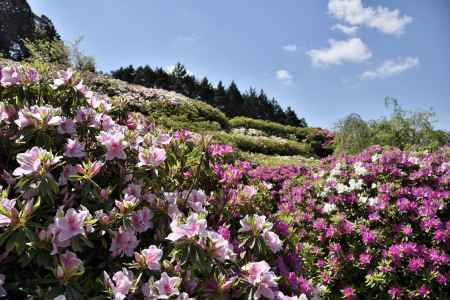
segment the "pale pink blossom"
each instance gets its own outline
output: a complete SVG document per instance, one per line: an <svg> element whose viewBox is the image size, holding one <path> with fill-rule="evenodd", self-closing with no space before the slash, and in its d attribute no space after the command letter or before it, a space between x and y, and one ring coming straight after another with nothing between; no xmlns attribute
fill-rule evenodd
<svg viewBox="0 0 450 300"><path fill-rule="evenodd" d="M83 158L86 154L84 151L84 145L79 142L78 139L68 139L66 145L65 144L65 149L64 156L68 157L79 158Z"/></svg>
<svg viewBox="0 0 450 300"><path fill-rule="evenodd" d="M20 83L21 78L19 68L15 66L11 66L13 67L4 67L1 69L0 84L3 87L8 87L12 86L17 85Z"/></svg>
<svg viewBox="0 0 450 300"><path fill-rule="evenodd" d="M172 138L169 134L163 133L161 133L157 138L155 141L155 144L158 145L169 145L172 140Z"/></svg>
<svg viewBox="0 0 450 300"><path fill-rule="evenodd" d="M251 216L247 215L241 220L240 221L241 227L238 232L250 232L248 231L260 232L271 229L273 225L271 222L266 221L266 216L253 215Z"/></svg>
<svg viewBox="0 0 450 300"><path fill-rule="evenodd" d="M137 165L138 167L147 166L158 166L165 161L166 157L166 152L164 149L155 147L151 147L148 149L140 148L139 151L138 157L139 161Z"/></svg>
<svg viewBox="0 0 450 300"><path fill-rule="evenodd" d="M130 257L133 256L134 249L138 246L139 242L133 232L120 228L114 235L111 245L110 249L113 257L119 256L123 257L125 255Z"/></svg>
<svg viewBox="0 0 450 300"><path fill-rule="evenodd" d="M1 199L0 197L0 205L4 213L0 213L0 227L6 227L10 225L15 215L17 216L17 211L15 208L16 201L15 200L5 199Z"/></svg>
<svg viewBox="0 0 450 300"><path fill-rule="evenodd" d="M249 200L254 197L257 193L257 191L256 187L247 185L245 185L242 189L240 193L240 195L243 199L248 200Z"/></svg>
<svg viewBox="0 0 450 300"><path fill-rule="evenodd" d="M29 108L25 108L19 111L18 118L15 122L17 126L21 129L29 126L40 127L53 126L57 126L61 123L62 119L61 117L56 115L57 114L57 110L51 106L47 105L48 106L38 106L34 105Z"/></svg>
<svg viewBox="0 0 450 300"><path fill-rule="evenodd" d="M94 96L94 93L88 89L89 88L85 85L84 85L82 80L80 80L76 86L75 84L75 89L77 90L87 98L89 99Z"/></svg>
<svg viewBox="0 0 450 300"><path fill-rule="evenodd" d="M62 70L57 72L57 77L53 82L53 88L56 89L61 86L63 85L67 85L71 80L74 73L72 69L70 68L66 69L68 70Z"/></svg>
<svg viewBox="0 0 450 300"><path fill-rule="evenodd" d="M28 175L36 173L41 173L46 170L51 166L59 162L61 158L60 156L53 156L53 154L39 147L36 146L23 153L19 153L16 158L20 166L13 171L13 176L19 176Z"/></svg>
<svg viewBox="0 0 450 300"><path fill-rule="evenodd" d="M57 240L60 242L63 242L70 239L75 236L81 234L85 235L84 222L87 217L88 217L89 213L88 211L84 209L77 212L74 208L69 208L66 212L64 216L57 216L55 219L55 225L58 230Z"/></svg>
<svg viewBox="0 0 450 300"><path fill-rule="evenodd" d="M106 155L106 160L113 160L114 158L121 159L126 159L125 149L128 145L123 134L116 131L112 132L108 132L102 131L97 138L107 150Z"/></svg>
<svg viewBox="0 0 450 300"><path fill-rule="evenodd" d="M221 235L219 233L212 231L207 231L205 235L201 237L200 245L207 250L208 252L211 251L213 256L219 261L223 262L226 260L234 260L236 255L233 251L233 247L231 243ZM208 247L212 247L212 249L206 249Z"/></svg>
<svg viewBox="0 0 450 300"><path fill-rule="evenodd" d="M149 208L145 207L135 212L131 215L131 220L135 230L139 233L140 233L144 232L153 227L151 220L153 216L153 214Z"/></svg>
<svg viewBox="0 0 450 300"><path fill-rule="evenodd" d="M270 271L270 267L268 263L265 261L260 261L258 262L252 262L247 264L242 267L242 269L246 274L245 279L251 284L255 286L256 286L262 281L263 277L264 274Z"/></svg>
<svg viewBox="0 0 450 300"><path fill-rule="evenodd" d="M133 280L134 278L133 273L124 268L122 270L115 273L111 279L108 274L104 271L104 278L105 286L109 289L111 289L113 295L115 300L122 300L126 298L129 292L133 285Z"/></svg>
<svg viewBox="0 0 450 300"><path fill-rule="evenodd" d="M197 214L194 213L189 216L184 224L179 223L178 219L171 222L170 226L172 231L167 237L166 239L173 241L173 242L183 238L192 238L204 234L207 226L206 219L199 219Z"/></svg>
<svg viewBox="0 0 450 300"><path fill-rule="evenodd" d="M159 299L168 299L172 296L178 295L179 293L178 287L182 280L178 277L169 277L167 273L165 272L160 275L161 276L160 280L156 281L155 284L159 294Z"/></svg>
<svg viewBox="0 0 450 300"><path fill-rule="evenodd" d="M62 117L60 122L58 126L57 132L60 134L67 134L71 135L76 132L75 128L75 124L74 121L70 118Z"/></svg>
<svg viewBox="0 0 450 300"><path fill-rule="evenodd" d="M163 255L163 251L154 245L151 245L150 247L141 251L142 255L144 259L145 263L150 270L160 270L160 261Z"/></svg>
<svg viewBox="0 0 450 300"><path fill-rule="evenodd" d="M201 212L205 211L204 206L207 202L207 196L203 190L194 190L190 191L184 191L183 193L183 197L186 198L187 196L187 204L196 212Z"/></svg>
<svg viewBox="0 0 450 300"><path fill-rule="evenodd" d="M258 288L255 293L255 298L259 299L258 298L262 295L268 299L273 299L275 298L275 294L274 290L278 287L278 285L276 281L277 278L273 272L267 272L262 275Z"/></svg>
<svg viewBox="0 0 450 300"><path fill-rule="evenodd" d="M277 234L271 231L266 231L263 233L263 237L266 243L269 247L273 253L275 253L279 252L282 248L282 242Z"/></svg>

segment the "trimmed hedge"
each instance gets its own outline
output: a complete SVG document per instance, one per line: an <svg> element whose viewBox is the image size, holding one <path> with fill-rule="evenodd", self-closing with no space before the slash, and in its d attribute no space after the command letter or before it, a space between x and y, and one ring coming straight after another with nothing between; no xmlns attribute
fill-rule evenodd
<svg viewBox="0 0 450 300"><path fill-rule="evenodd" d="M147 101L140 111L154 119L157 123L162 125L171 129L177 129L186 128L197 132L210 131L225 130L229 128L229 121L223 112L207 104L197 100L191 100L176 101Z"/></svg>
<svg viewBox="0 0 450 300"><path fill-rule="evenodd" d="M268 137L254 137L241 134L236 134L218 133L213 137L220 142L230 144L243 151L266 154L269 155L303 155L308 156L312 155L310 144L301 143L289 140L280 140Z"/></svg>
<svg viewBox="0 0 450 300"><path fill-rule="evenodd" d="M319 128L302 128L284 125L274 122L243 117L236 117L230 120L230 126L233 128L251 128L263 131L268 134L273 135L298 142L309 144L312 149L312 152L316 155L322 157L332 154L334 149L333 140L334 136L330 131Z"/></svg>

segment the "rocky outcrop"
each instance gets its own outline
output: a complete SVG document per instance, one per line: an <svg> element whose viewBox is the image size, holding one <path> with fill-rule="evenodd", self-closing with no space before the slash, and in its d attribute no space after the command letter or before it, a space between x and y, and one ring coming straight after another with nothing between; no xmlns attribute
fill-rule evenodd
<svg viewBox="0 0 450 300"><path fill-rule="evenodd" d="M42 39L50 39L48 40L60 39L53 24L49 18L43 15L41 17L34 14L26 0L0 0L0 52L4 57L16 60L20 60L27 57L28 53L24 45L25 38L32 41Z"/></svg>

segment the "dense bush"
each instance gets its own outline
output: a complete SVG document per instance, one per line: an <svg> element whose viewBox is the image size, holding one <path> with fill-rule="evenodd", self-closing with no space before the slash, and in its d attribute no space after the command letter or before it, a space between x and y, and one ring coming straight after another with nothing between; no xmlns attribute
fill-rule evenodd
<svg viewBox="0 0 450 300"><path fill-rule="evenodd" d="M48 74L48 67L36 70L25 66L7 66L0 69L0 296L12 299L208 299L356 299L389 299L414 298L449 299L447 285L449 274L449 149L445 148L430 154L373 148L358 156L326 159L317 167L254 168L247 162L232 159L233 147L223 144L212 144L206 139L187 130L165 131L122 102L90 91L71 70Z"/></svg>
<svg viewBox="0 0 450 300"><path fill-rule="evenodd" d="M402 109L394 99L386 98L386 106L393 108L391 115L378 120L364 121L358 114L352 114L341 120L336 125L336 150L340 153L357 153L371 145L388 145L397 147L401 149L409 149L413 148L422 149L435 149L443 145L450 143L450 133L440 130L434 130L433 125L434 114L430 111L424 111L412 112Z"/></svg>
<svg viewBox="0 0 450 300"><path fill-rule="evenodd" d="M273 154L280 155L300 155L311 156L312 154L310 145L276 137L268 137L260 136L256 137L239 134L218 133L214 135L214 138L222 142L230 144L243 151L273 155Z"/></svg>
<svg viewBox="0 0 450 300"><path fill-rule="evenodd" d="M288 260L280 259L284 277L295 287L297 292L308 293L317 283L321 286L323 296L330 299L435 299L446 299L450 297L448 286L450 267L450 226L448 202L450 197L450 170L449 166L450 148L446 147L431 154L426 153L403 152L394 148L383 151L381 147L375 146L356 156L345 156L338 159L332 158L322 161L321 165L285 184L282 200L279 204L278 217L285 222L289 242L297 247L300 259L295 266L286 266Z"/></svg>
<svg viewBox="0 0 450 300"><path fill-rule="evenodd" d="M200 132L210 130L215 131L213 130L227 129L229 126L228 118L219 110L211 106L200 101L190 99L188 100L175 100L163 101L149 101L143 106L140 109L143 113L153 118L157 122L169 128L174 129L188 128Z"/></svg>
<svg viewBox="0 0 450 300"><path fill-rule="evenodd" d="M279 123L262 120L248 118L246 117L236 117L230 120L230 126L233 128L248 128L260 130L265 132L268 134L296 141L310 144L315 154L319 156L325 156L331 154L333 151L333 144L334 134L328 131L320 128L303 128L279 124Z"/></svg>

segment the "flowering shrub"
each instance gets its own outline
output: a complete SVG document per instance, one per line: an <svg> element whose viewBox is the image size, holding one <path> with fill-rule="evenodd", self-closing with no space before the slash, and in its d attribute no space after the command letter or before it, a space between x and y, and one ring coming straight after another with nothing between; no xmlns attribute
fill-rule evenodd
<svg viewBox="0 0 450 300"><path fill-rule="evenodd" d="M315 284L320 284L323 295L333 299L341 297L348 299L364 298L391 299L448 299L450 228L448 204L450 196L449 148L447 147L433 153L421 153L404 152L394 149L384 151L375 145L358 155L324 160L318 167L286 184L277 214L289 227L288 240L296 246L300 257L301 271L292 273L293 269L285 268L285 276L298 291L307 294Z"/></svg>
<svg viewBox="0 0 450 300"><path fill-rule="evenodd" d="M169 132L149 122L143 114L131 111L117 99L111 99L88 88L77 74L69 70L53 73L41 65L38 70L25 66L1 67L0 110L0 297L46 299L303 299L370 298L377 299L411 297L447 298L449 229L448 213L449 157L447 149L424 155L388 150L372 149L358 156L323 160L319 167L311 169L302 166L273 169L255 168L247 162L233 159L233 148L225 144L212 144L205 138L186 130Z"/></svg>

